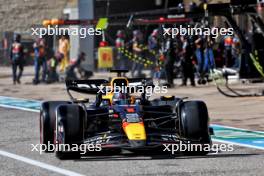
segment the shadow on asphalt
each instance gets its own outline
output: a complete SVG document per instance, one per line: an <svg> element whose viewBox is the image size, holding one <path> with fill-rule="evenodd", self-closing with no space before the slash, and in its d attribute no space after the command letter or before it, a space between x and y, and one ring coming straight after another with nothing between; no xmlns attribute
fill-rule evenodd
<svg viewBox="0 0 264 176"><path fill-rule="evenodd" d="M218 158L237 157L244 157L262 155L257 153L247 154L230 154L226 153L210 154L203 156L185 156L181 154L174 154L176 155L168 154L151 154L147 155L131 153L126 153L128 154L112 155L101 155L85 156L80 159L74 161L111 161L130 160L153 160L172 159L192 159L211 158Z"/></svg>

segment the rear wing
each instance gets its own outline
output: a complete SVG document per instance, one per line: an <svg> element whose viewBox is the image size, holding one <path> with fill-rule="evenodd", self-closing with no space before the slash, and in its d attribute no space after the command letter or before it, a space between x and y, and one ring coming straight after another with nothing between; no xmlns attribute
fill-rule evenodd
<svg viewBox="0 0 264 176"><path fill-rule="evenodd" d="M126 73L130 71L126 69L111 69L110 72L113 73L117 73L117 77L121 77L121 75L122 73Z"/></svg>
<svg viewBox="0 0 264 176"><path fill-rule="evenodd" d="M71 91L70 90L81 93L93 94L97 94L100 89L99 87L102 85L110 83L109 82L109 81L102 79L96 79L94 80L67 80L66 83L66 87L67 91Z"/></svg>

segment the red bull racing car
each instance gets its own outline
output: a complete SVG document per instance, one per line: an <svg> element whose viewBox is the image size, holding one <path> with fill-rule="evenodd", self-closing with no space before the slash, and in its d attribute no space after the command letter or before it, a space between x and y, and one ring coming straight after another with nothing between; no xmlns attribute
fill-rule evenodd
<svg viewBox="0 0 264 176"><path fill-rule="evenodd" d="M55 145L66 144L71 146L75 144L79 146L85 144L100 145L101 149L105 151L114 151L119 152L123 149L129 150L133 152L148 150L164 151L164 144L194 143L192 144L211 145L211 139L210 134L212 132L208 125L209 118L206 104L202 101L190 101L172 96L162 96L159 98L149 100L144 91L138 96L133 96L131 92L125 92L115 91L117 86L122 88L133 85L135 89L139 86L146 88L148 86L154 86L146 79L130 79L119 75L110 81L101 79L91 80L72 80L66 81L66 87L71 101L47 101L42 103L40 115L40 141L42 145L57 144ZM61 159L76 158L81 157L81 151L69 151L55 150L56 156ZM88 98L78 99L72 95L72 91L85 94L95 94L96 98L94 102L89 102ZM202 147L196 151L187 151L182 153L189 155L205 155L209 152ZM113 89L104 92L107 86ZM120 73L120 70L116 72Z"/></svg>

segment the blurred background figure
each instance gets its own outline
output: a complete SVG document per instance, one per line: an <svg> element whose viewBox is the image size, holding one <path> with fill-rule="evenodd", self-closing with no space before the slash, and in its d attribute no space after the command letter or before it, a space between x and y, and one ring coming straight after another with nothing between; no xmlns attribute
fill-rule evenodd
<svg viewBox="0 0 264 176"><path fill-rule="evenodd" d="M210 36L206 36L206 40L204 44L205 46L205 47L204 51L201 51L205 54L203 54L204 58L203 59L202 68L200 69L200 73L199 77L198 84L207 84L205 83L209 81L209 71L214 69L215 67L214 55L213 50L213 45L214 43L211 37Z"/></svg>
<svg viewBox="0 0 264 176"><path fill-rule="evenodd" d="M82 68L81 65L82 62L85 61L86 54L83 52L81 52L78 56L77 60L76 60L69 65L66 70L66 78L64 79L69 80L86 79L90 78L93 74L91 71L87 71ZM76 74L75 70L76 68L80 76L80 77L79 79L77 75Z"/></svg>
<svg viewBox="0 0 264 176"><path fill-rule="evenodd" d="M198 37L195 41L195 55L197 62L197 68L198 80L198 84L206 84L206 82L208 82L209 75L209 71L214 68L215 63L214 59L213 48L213 43L214 45L212 38L209 36L198 36Z"/></svg>
<svg viewBox="0 0 264 176"><path fill-rule="evenodd" d="M192 0L189 4L189 8L191 12L195 12L193 11L199 10L197 4L194 2Z"/></svg>
<svg viewBox="0 0 264 176"><path fill-rule="evenodd" d="M174 42L171 37L167 37L165 43L165 48L164 52L165 56L165 61L164 65L166 77L167 83L165 84L169 87L174 87L174 81L173 83L174 78L174 74L173 72L174 68L174 64L176 60L177 56L176 53L176 49L174 43Z"/></svg>
<svg viewBox="0 0 264 176"><path fill-rule="evenodd" d="M33 84L35 84L35 85L39 83L39 73L42 66L42 77L41 81L44 82L46 81L47 69L47 64L46 51L46 47L45 40L42 38L38 38L33 45L34 51L34 65L35 75L33 80Z"/></svg>
<svg viewBox="0 0 264 176"><path fill-rule="evenodd" d="M142 46L144 44L143 35L141 31L139 30L134 30L133 33L133 42L132 46L133 54L137 56L139 58L143 58L144 56L144 52L142 48L139 46ZM133 62L133 64L131 72L132 77L138 77L142 76L142 73L143 65L139 64L141 63Z"/></svg>
<svg viewBox="0 0 264 176"><path fill-rule="evenodd" d="M238 69L240 66L241 48L240 41L238 37L237 36L236 34L233 39L232 48L232 56L234 61L233 68Z"/></svg>
<svg viewBox="0 0 264 176"><path fill-rule="evenodd" d="M204 40L202 36L198 36L196 40L195 41L195 54L197 62L197 70L200 75L204 74L203 73L204 63Z"/></svg>
<svg viewBox="0 0 264 176"><path fill-rule="evenodd" d="M233 36L227 35L225 36L224 37L224 57L225 55L224 60L225 58L224 65L226 67L232 67L233 63L232 50L233 40Z"/></svg>
<svg viewBox="0 0 264 176"><path fill-rule="evenodd" d="M21 35L19 34L15 34L14 36L14 40L11 46L11 48L10 57L12 65L13 82L14 86L17 82L19 84L21 83L20 80L22 76L23 72L24 62L24 56L23 47L21 43ZM19 71L17 75L17 72L17 68L19 68Z"/></svg>
<svg viewBox="0 0 264 176"><path fill-rule="evenodd" d="M9 56L9 44L7 36L7 34L5 31L4 34L2 42L3 56L4 60L8 59L6 60L8 60Z"/></svg>
<svg viewBox="0 0 264 176"><path fill-rule="evenodd" d="M64 72L66 68L69 64L69 54L70 46L69 41L64 34L59 40L58 51L59 52L62 54L63 54L63 58L60 63L60 72Z"/></svg>
<svg viewBox="0 0 264 176"><path fill-rule="evenodd" d="M207 36L206 44L204 53L205 51L204 57L205 55L204 61L205 59L204 63L203 70L205 73L206 74L208 74L210 70L214 69L215 67L214 55L213 50L214 41L213 40L210 36Z"/></svg>
<svg viewBox="0 0 264 176"><path fill-rule="evenodd" d="M49 83L58 82L59 80L59 76L57 72L57 67L59 63L63 57L63 55L58 52L55 53L57 54L52 53L52 57L47 61L47 81L45 82Z"/></svg>
<svg viewBox="0 0 264 176"><path fill-rule="evenodd" d="M189 77L192 86L195 86L194 73L194 67L192 62L193 54L193 50L187 38L187 36L181 36L182 45L182 49L181 53L182 57L182 67L183 73L182 82L182 86L186 86L187 84L187 80Z"/></svg>
<svg viewBox="0 0 264 176"><path fill-rule="evenodd" d="M148 49L150 54L150 58L153 63L156 63L157 61L157 57L159 53L160 45L159 46L158 36L159 32L158 29L154 29L150 36L148 38ZM154 65L150 68L151 70L151 76L153 76L155 72L155 64L152 64Z"/></svg>
<svg viewBox="0 0 264 176"><path fill-rule="evenodd" d="M117 50L117 65L118 69L127 69L127 59L123 52L122 53L120 49L125 47L125 34L123 30L118 30L116 34L115 46Z"/></svg>

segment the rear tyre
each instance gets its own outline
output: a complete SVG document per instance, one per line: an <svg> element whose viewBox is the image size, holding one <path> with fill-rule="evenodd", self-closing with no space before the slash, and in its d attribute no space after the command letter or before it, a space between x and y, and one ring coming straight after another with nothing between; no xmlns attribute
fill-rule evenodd
<svg viewBox="0 0 264 176"><path fill-rule="evenodd" d="M182 152L186 155L204 155L208 154L210 149L211 143L211 139L209 133L208 120L209 122L208 111L205 103L201 101L185 101L187 102L183 102L180 106L180 118L181 130L182 136L188 140L190 140L190 144L196 144L198 145L195 151L188 151Z"/></svg>
<svg viewBox="0 0 264 176"><path fill-rule="evenodd" d="M81 155L80 154L80 149L79 147L83 139L83 117L85 116L85 112L81 106L75 105L62 105L57 108L57 117L56 136L56 142L59 146L63 146L63 148L59 147L58 147L56 151L55 150L56 157L62 160L69 159L79 159ZM70 150L73 149L75 150Z"/></svg>
<svg viewBox="0 0 264 176"><path fill-rule="evenodd" d="M46 101L48 102L44 102L41 104L40 117L40 144L44 144L44 145L48 146L50 144L54 144L54 139L55 121L56 117L55 114L56 108L60 105L64 104L68 104L71 102L63 101ZM43 149L46 149L45 152L47 152L47 150L46 148L48 147L43 147Z"/></svg>

